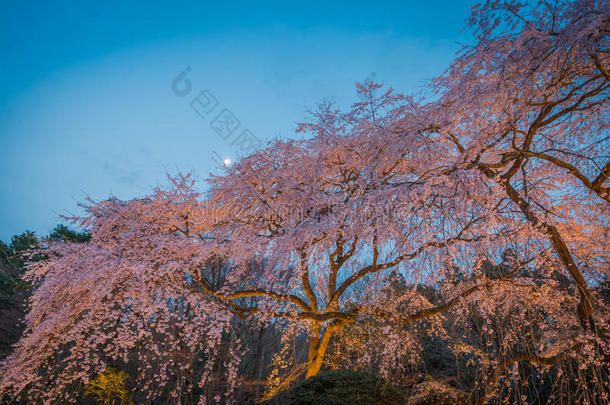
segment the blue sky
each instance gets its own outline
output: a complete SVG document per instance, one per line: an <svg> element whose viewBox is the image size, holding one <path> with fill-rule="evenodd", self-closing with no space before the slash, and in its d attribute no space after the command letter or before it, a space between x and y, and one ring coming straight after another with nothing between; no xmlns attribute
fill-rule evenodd
<svg viewBox="0 0 610 405"><path fill-rule="evenodd" d="M476 1L324 2L158 2L152 1L40 2L0 2L0 205L0 240L27 229L46 235L63 214L80 213L76 204L88 195L97 200L113 195L126 199L144 195L156 185L164 183L166 172L195 170L201 177L220 170L213 156L236 160L241 150L232 141L245 129L261 140L277 137L294 137L295 125L306 117L306 110L326 98L345 106L357 101L355 82L372 78L405 93L417 91L446 68L461 44L471 41L464 23ZM223 140L209 125L225 107L241 122L235 133ZM205 89L219 104L209 115L198 115L189 104ZM178 97L172 90L173 79L188 67L191 93Z"/></svg>

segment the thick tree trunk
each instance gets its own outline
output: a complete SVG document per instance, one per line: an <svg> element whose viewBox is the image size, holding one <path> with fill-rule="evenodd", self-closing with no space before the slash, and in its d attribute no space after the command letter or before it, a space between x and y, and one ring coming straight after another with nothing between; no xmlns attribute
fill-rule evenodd
<svg viewBox="0 0 610 405"><path fill-rule="evenodd" d="M309 343L308 358L308 363L307 367L306 378L309 378L316 375L319 371L321 364L318 364L317 360L318 356L318 350L320 342L320 325L316 324L317 325L312 325L312 330Z"/></svg>
<svg viewBox="0 0 610 405"><path fill-rule="evenodd" d="M333 334L342 328L346 324L346 320L333 320L322 332L322 326L318 323L312 325L312 332L309 343L308 362L306 375L306 379L312 377L318 374L323 364L328 345Z"/></svg>
<svg viewBox="0 0 610 405"><path fill-rule="evenodd" d="M306 379L312 377L318 374L323 363L326 347L320 350L316 350L316 351L313 357L309 359L307 371L306 375Z"/></svg>

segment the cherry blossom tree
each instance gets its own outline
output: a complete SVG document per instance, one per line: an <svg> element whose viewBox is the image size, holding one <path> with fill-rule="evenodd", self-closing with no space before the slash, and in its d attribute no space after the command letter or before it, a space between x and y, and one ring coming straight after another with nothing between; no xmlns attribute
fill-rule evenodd
<svg viewBox="0 0 610 405"><path fill-rule="evenodd" d="M59 398L72 394L65 389L75 382L87 383L89 379L106 368L111 359L127 362L136 355L139 366L137 383L153 397L166 387L174 398L179 395L180 384L167 387L176 377L192 368L191 362L198 351L204 351L209 359L213 358L231 316L209 300L197 300L199 293L189 288L187 272L196 244L190 239L177 237L175 229L194 206L197 194L189 190L190 177L172 178L173 188L165 190L160 189L148 198L125 202L113 198L87 207L89 215L80 222L91 229L92 237L89 243L67 243L47 241L49 260L31 265L27 277L38 285L31 299L31 308L26 318L27 332L3 365L2 390L27 394L30 401L36 398ZM230 370L235 360L227 359L226 367ZM230 397L232 391L228 385L226 394ZM187 355L177 355L186 349Z"/></svg>
<svg viewBox="0 0 610 405"><path fill-rule="evenodd" d="M394 146L402 151L396 161L381 157L376 131L368 131L368 106L365 102L350 113L354 124L338 126L326 122L330 112L326 106L319 112L320 125L310 127L318 133L308 141L281 142L241 161L222 177L212 179L210 195L204 200L193 190L194 181L190 175L173 177L169 189L158 189L149 197L125 202L112 199L88 206L90 215L78 221L91 230L91 242L83 244L49 242L49 260L32 266L28 276L41 282L32 299L32 308L27 318L28 332L3 367L11 372L1 382L18 393L26 389L32 396L57 397L68 384L102 371L110 359L127 360L145 346L149 357L141 355L138 381L152 396L172 381L171 372L187 373L197 352L206 347L209 365L233 316L288 320L309 337L308 361L303 365L307 378L320 372L331 336L346 325L366 315L364 306L354 305L354 288L367 284L372 295L390 270L402 269L408 277L428 278L441 255L420 256L429 251L449 249L489 238L480 237L484 214L470 202L429 204L441 190L454 197L460 193L458 185L470 182L467 178L452 184L421 185L411 180L413 167L400 166L407 156L422 167L440 151L422 147L425 140L394 135ZM443 307L412 314L413 319L435 315ZM390 105L400 98L387 95L379 107ZM227 367L236 367L239 352L233 353ZM178 347L187 347L187 355L177 357ZM179 383L170 392L178 397ZM237 382L234 374L228 387ZM54 389L44 389L52 381Z"/></svg>
<svg viewBox="0 0 610 405"><path fill-rule="evenodd" d="M37 285L27 319L27 333L2 365L0 392L37 398L75 400L67 388L76 382L85 383L115 362L138 358L136 382L151 400L165 392L179 404L198 357L204 364L198 383L201 403L233 402L244 347L231 331L238 318L283 329L287 339L306 336L308 349L304 361L283 363L281 350L268 379L271 395L300 376L313 377L326 365L369 368L400 384L408 384L408 368L418 368L423 348L422 337L455 338L451 350L454 356L468 356L484 370L466 396L476 403L502 397L498 386L518 380L518 365L526 361L542 371L570 360L596 371L608 366L608 307L593 290L609 278L608 211L608 118L610 79L608 75L609 2L588 0L525 5L514 2L489 2L473 10L471 21L478 43L464 49L445 74L433 82L434 97L422 100L398 94L372 82L360 87L363 100L344 112L325 102L301 128L303 140L276 141L208 180L208 193L201 195L193 175L169 176L170 187L156 189L145 198L123 201L115 198L87 205L87 216L73 219L91 232L91 241L81 244L45 241L48 260L32 264L27 277ZM429 380L414 391L418 398L440 386ZM607 385L598 377L598 392L588 398L599 399ZM221 384L212 376L220 363L225 370ZM561 272L570 276L569 282L558 282ZM501 264L490 270L489 261Z"/></svg>
<svg viewBox="0 0 610 405"><path fill-rule="evenodd" d="M476 209L467 203L460 207L460 215L428 229L425 224L435 222L435 216L448 214L458 208L450 206L426 209L423 201L438 192L413 186L400 160L382 159L376 131L370 131L364 113L369 106L365 102L349 114L353 116L334 122L328 104L317 113L320 123L308 127L316 133L310 140L277 143L272 147L240 162L225 176L213 180L209 204L219 211L207 237L209 254L229 261L226 282L216 291L203 276L197 280L205 291L222 301L230 301L230 309L241 315L255 314L299 321L310 337L306 376L313 376L320 370L328 344L333 334L362 315L349 299L355 287L363 283L378 285L382 275L391 270L407 266L423 252L477 240L477 222L481 220ZM414 162L424 162L438 151L419 149L417 138L408 139L396 135L393 145L403 151L403 159L408 154ZM261 299L254 308L235 304L236 299L254 296ZM252 275L252 261L274 271ZM398 100L389 94L380 104L388 105ZM420 278L423 267L413 267L412 274ZM423 195L407 201L411 192ZM422 258L420 264L435 260ZM239 209L232 208L238 202Z"/></svg>
<svg viewBox="0 0 610 405"><path fill-rule="evenodd" d="M608 215L610 189L605 185L610 174L610 161L608 157L608 130L610 77L608 73L610 18L608 1L540 2L535 8L516 2L488 2L474 10L470 22L476 30L478 44L464 50L444 76L436 81L435 86L442 94L441 100L433 105L432 130L454 143L457 154L453 162L457 170L477 170L499 187L521 213L517 220L524 220L535 230L548 238L557 256L578 287L581 295L578 312L582 327L596 329L593 317L594 303L586 279L597 282L608 275L608 245L600 246L599 241L607 239Z"/></svg>

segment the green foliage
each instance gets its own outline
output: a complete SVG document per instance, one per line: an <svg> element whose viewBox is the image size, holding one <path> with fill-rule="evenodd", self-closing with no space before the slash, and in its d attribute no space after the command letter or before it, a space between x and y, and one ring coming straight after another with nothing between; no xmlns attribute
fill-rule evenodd
<svg viewBox="0 0 610 405"><path fill-rule="evenodd" d="M8 245L0 241L0 360L12 352L12 345L20 338L24 326L22 322L25 314L25 304L33 287L29 282L23 280L22 276L25 272L26 263L43 260L47 258L45 254L38 250L41 246L38 238L34 232L27 230L21 234L13 236ZM82 243L90 240L90 234L85 232L80 233L72 230L64 225L57 225L48 237L59 242L69 242Z"/></svg>
<svg viewBox="0 0 610 405"><path fill-rule="evenodd" d="M134 404L130 392L126 386L129 376L126 372L112 368L108 368L107 370L100 374L86 385L85 390L85 395L93 395L100 404L109 405L130 405Z"/></svg>
<svg viewBox="0 0 610 405"><path fill-rule="evenodd" d="M34 248L38 246L38 240L34 232L28 230L18 235L14 235L11 239L10 247L15 254L22 253L30 249Z"/></svg>
<svg viewBox="0 0 610 405"><path fill-rule="evenodd" d="M34 233L27 230L21 234L12 236L9 246L0 241L0 311L4 311L15 306L15 297L21 292L29 289L29 284L22 280L22 276L25 270L24 266L26 262L44 259L43 255L37 253L32 255L31 250L39 247L38 239Z"/></svg>
<svg viewBox="0 0 610 405"><path fill-rule="evenodd" d="M317 376L308 379L299 385L282 395L281 403L288 405L341 405L345 404L356 405L364 405L401 404L405 403L405 398L400 391L380 378L370 375L350 370L335 370L318 374Z"/></svg>
<svg viewBox="0 0 610 405"><path fill-rule="evenodd" d="M29 255L29 249L38 247L38 240L33 232L27 231L21 234L13 236L10 245L0 242L0 359L6 357L12 350L12 346L21 336L23 329L23 319L25 315L25 303L29 289L29 283L23 281L22 276L24 272L24 263L32 259Z"/></svg>
<svg viewBox="0 0 610 405"><path fill-rule="evenodd" d="M9 246L0 241L0 304L9 302L11 297L13 296L13 292L19 278L19 269L13 263L11 259L13 255L13 253Z"/></svg>
<svg viewBox="0 0 610 405"><path fill-rule="evenodd" d="M22 269L25 264L30 261L36 261L44 259L44 255L36 254L32 255L31 250L39 248L39 242L34 232L27 230L20 235L15 235L11 238L9 259L15 267Z"/></svg>
<svg viewBox="0 0 610 405"><path fill-rule="evenodd" d="M90 233L86 232L77 232L62 224L56 226L50 234L49 239L62 242L66 242L81 243L88 242L91 238Z"/></svg>

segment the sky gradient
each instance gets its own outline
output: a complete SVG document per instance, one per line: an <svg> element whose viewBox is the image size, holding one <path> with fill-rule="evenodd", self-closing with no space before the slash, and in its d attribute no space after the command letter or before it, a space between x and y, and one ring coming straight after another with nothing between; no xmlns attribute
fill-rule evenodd
<svg viewBox="0 0 610 405"><path fill-rule="evenodd" d="M446 68L461 44L471 41L464 24L475 1L346 2L267 3L214 2L86 2L2 2L0 14L0 189L0 241L28 229L44 237L59 220L61 214L81 213L76 205L88 195L96 201L112 195L125 199L145 195L156 185L165 183L165 172L194 171L202 177L220 170L213 156L236 160L240 153L231 138L223 139L209 126L216 113L226 108L241 122L235 134L246 129L262 140L278 137L294 137L295 125L307 116L307 110L326 98L345 106L358 100L354 84L372 78L405 93L416 92ZM219 106L208 116L198 116L189 103L204 89L216 99ZM188 67L192 90L187 96L177 96L172 90L172 80Z"/></svg>

